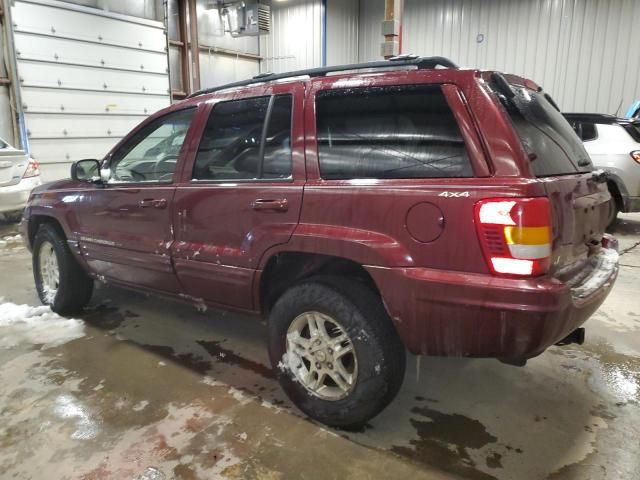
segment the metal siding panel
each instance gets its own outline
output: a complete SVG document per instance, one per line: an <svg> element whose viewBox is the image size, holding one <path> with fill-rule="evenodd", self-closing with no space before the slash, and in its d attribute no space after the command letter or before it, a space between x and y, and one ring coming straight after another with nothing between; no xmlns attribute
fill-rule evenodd
<svg viewBox="0 0 640 480"><path fill-rule="evenodd" d="M44 181L69 176L69 163L82 158L100 158L136 124L152 113L170 104L165 32L162 23L82 10L68 4L47 1L42 4L17 1L11 11L14 20L17 63L22 103L32 156L41 163Z"/></svg>
<svg viewBox="0 0 640 480"><path fill-rule="evenodd" d="M495 69L522 75L538 82L552 95L564 110L614 113L621 103L620 114L640 93L640 56L628 41L634 34L634 25L640 24L640 2L632 0L537 0L519 1L497 0L405 0L403 51L407 53L449 56L460 65L484 69ZM377 58L381 40L380 27L384 4L383 0L361 0L359 32L359 61ZM484 42L476 43L477 34L484 34Z"/></svg>
<svg viewBox="0 0 640 480"><path fill-rule="evenodd" d="M111 115L106 123L104 116L56 114L54 122L50 114L39 114L31 113L29 117L29 127L30 139L61 138L65 137L78 138L112 137L117 139L121 138L130 131L146 117L145 115L135 116L125 116Z"/></svg>
<svg viewBox="0 0 640 480"><path fill-rule="evenodd" d="M220 85L250 78L259 73L259 61L255 60L214 53L200 52L199 62L200 60L201 87L206 88Z"/></svg>
<svg viewBox="0 0 640 480"><path fill-rule="evenodd" d="M166 96L169 94L166 75L151 75L139 72L122 71L51 63L44 63L40 61L28 61L20 60L19 65L20 78L22 87L40 87L85 90L110 92L131 93Z"/></svg>
<svg viewBox="0 0 640 480"><path fill-rule="evenodd" d="M167 74L167 59L164 51L156 53L147 51L141 51L128 49L123 56L123 48L108 45L94 44L65 39L35 36L30 34L16 32L14 36L15 42L16 54L20 60L38 60L61 63L78 64L104 69L125 69L137 72Z"/></svg>
<svg viewBox="0 0 640 480"><path fill-rule="evenodd" d="M327 65L336 65L354 63L358 61L358 20L359 11L358 0L327 0Z"/></svg>
<svg viewBox="0 0 640 480"><path fill-rule="evenodd" d="M358 34L358 52L359 61L364 62L378 60L382 59L380 52L380 46L383 40L381 33L381 23L384 17L384 0L360 0L359 16L360 20Z"/></svg>
<svg viewBox="0 0 640 480"><path fill-rule="evenodd" d="M299 0L280 4L275 2L272 6L273 24L273 33L260 37L260 49L263 59L261 63L261 71L279 73L299 69L315 67L321 64L322 37L321 33L322 7L320 0L313 0L305 1Z"/></svg>
<svg viewBox="0 0 640 480"><path fill-rule="evenodd" d="M155 26L150 26L118 20L110 17L87 13L49 6L16 1L12 11L15 31L50 37L69 37L81 41L109 44L145 50L164 52L166 44L163 24L158 22L152 22Z"/></svg>

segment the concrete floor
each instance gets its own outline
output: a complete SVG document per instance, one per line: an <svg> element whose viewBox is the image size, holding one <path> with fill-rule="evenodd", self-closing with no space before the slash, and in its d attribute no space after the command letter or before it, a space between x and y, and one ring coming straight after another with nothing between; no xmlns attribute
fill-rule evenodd
<svg viewBox="0 0 640 480"><path fill-rule="evenodd" d="M621 270L617 285L604 305L587 324L587 342L581 347L554 347L521 369L490 360L410 358L404 385L397 399L362 432L349 434L324 428L303 417L287 402L267 367L264 324L233 314L211 311L200 313L190 307L107 286L99 288L84 316L84 336L52 349L27 341L0 350L0 478L94 479L329 478L620 479L640 479L640 301L636 290L640 264L640 215L624 215L616 233L621 241ZM30 255L12 236L13 226L4 226L0 236L0 296L6 302L39 305L33 286ZM0 327L0 338L12 334L11 327Z"/></svg>

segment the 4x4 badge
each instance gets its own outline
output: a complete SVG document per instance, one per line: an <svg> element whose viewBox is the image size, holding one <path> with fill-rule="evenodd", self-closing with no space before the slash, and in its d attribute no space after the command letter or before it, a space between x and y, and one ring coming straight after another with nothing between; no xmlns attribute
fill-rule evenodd
<svg viewBox="0 0 640 480"><path fill-rule="evenodd" d="M444 191L437 196L442 197L470 197L470 193L468 191L460 192L456 192Z"/></svg>

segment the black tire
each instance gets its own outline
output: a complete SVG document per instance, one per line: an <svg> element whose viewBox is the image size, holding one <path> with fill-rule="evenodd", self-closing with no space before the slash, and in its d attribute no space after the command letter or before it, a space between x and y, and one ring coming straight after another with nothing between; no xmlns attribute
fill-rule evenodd
<svg viewBox="0 0 640 480"><path fill-rule="evenodd" d="M310 417L332 427L347 429L359 428L385 408L396 396L404 379L406 360L405 349L380 299L371 289L358 281L335 277L316 277L294 286L285 292L275 303L268 320L269 336L269 353L272 366L285 392L296 406ZM326 400L317 396L300 383L288 366L282 363L286 350L286 336L288 328L296 317L308 311L316 311L335 319L343 326L350 338L357 358L358 372L353 386L346 397L336 400Z"/></svg>
<svg viewBox="0 0 640 480"><path fill-rule="evenodd" d="M609 202L609 207L607 219L607 230L613 231L617 222L617 218L619 211L618 203L613 196Z"/></svg>
<svg viewBox="0 0 640 480"><path fill-rule="evenodd" d="M82 268L78 263L70 250L65 237L57 228L50 224L44 224L39 227L34 240L32 262L35 282L38 295L42 303L50 306L54 312L64 315L73 315L79 313L88 303L92 294L94 281ZM40 256L45 242L53 246L59 270L59 282L57 290L53 298L45 292L40 265Z"/></svg>
<svg viewBox="0 0 640 480"><path fill-rule="evenodd" d="M19 211L5 212L3 215L4 222L7 223L11 224L15 223L19 223L22 218L22 212L20 209Z"/></svg>

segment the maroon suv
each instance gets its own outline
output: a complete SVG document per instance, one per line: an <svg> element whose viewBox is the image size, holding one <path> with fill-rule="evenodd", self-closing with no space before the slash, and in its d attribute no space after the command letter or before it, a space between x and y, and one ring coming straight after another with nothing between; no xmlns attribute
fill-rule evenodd
<svg viewBox="0 0 640 480"><path fill-rule="evenodd" d="M617 276L618 260L616 240L604 234L610 198L604 172L595 172L581 142L548 95L533 82L515 76L458 68L446 58L405 59L264 76L200 92L144 120L101 161L83 159L73 165L70 179L38 187L31 196L22 225L23 236L33 252L35 282L41 300L60 313L75 314L89 302L95 278L194 302L268 317L270 359L285 391L302 411L327 424L345 427L360 424L378 413L394 398L403 380L406 348L414 354L491 357L519 365L557 342L581 341L581 326L605 299Z"/></svg>

